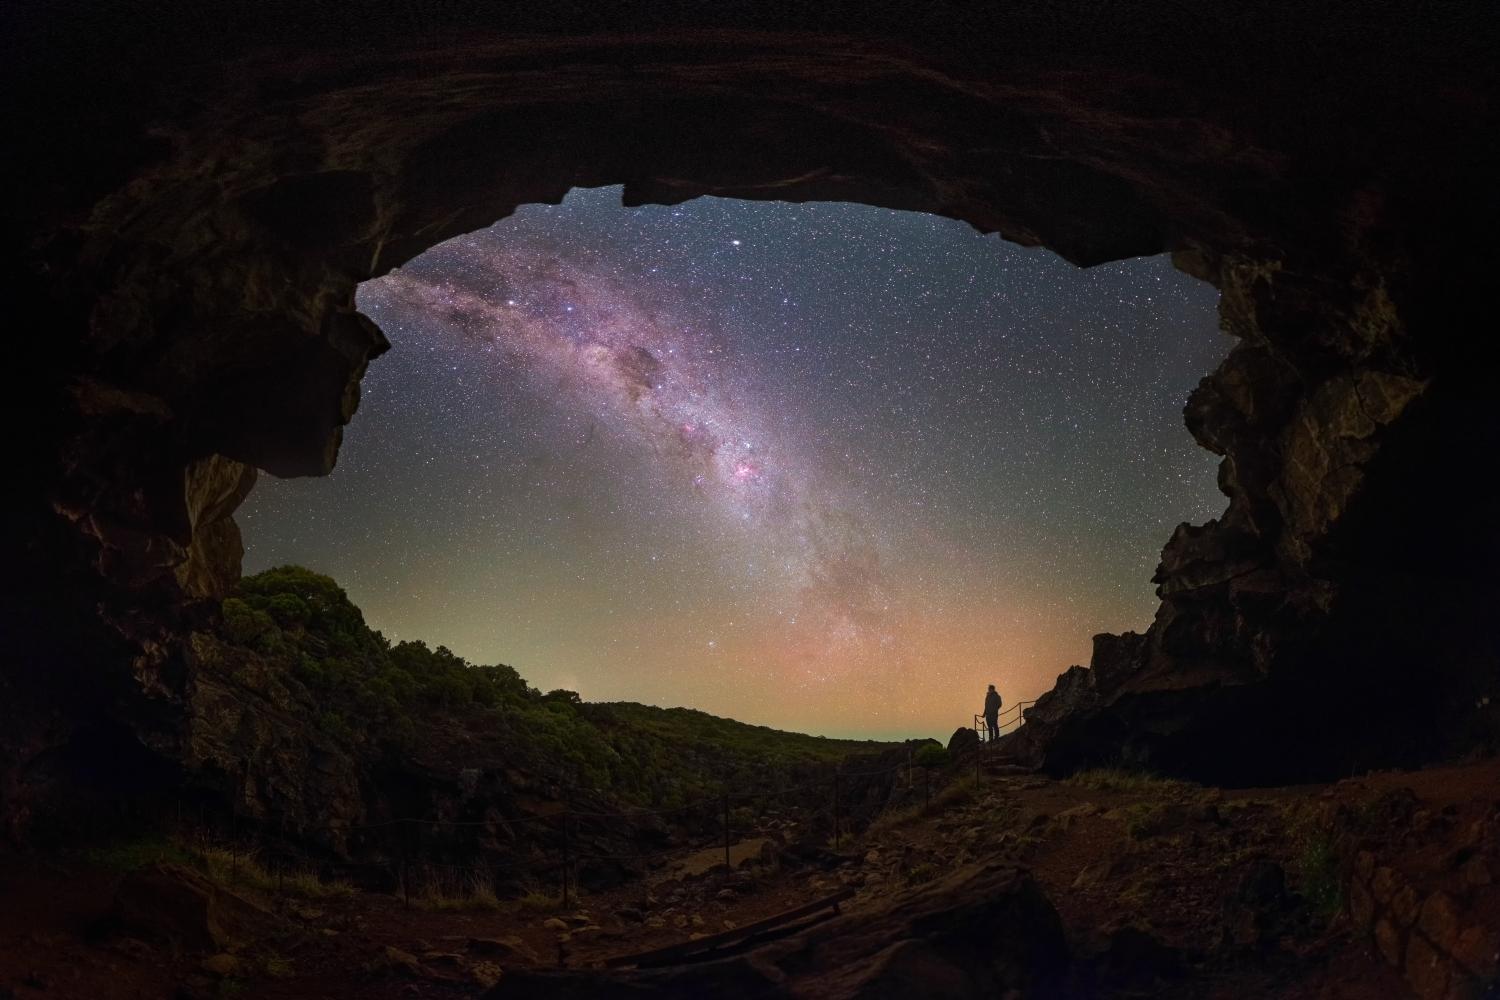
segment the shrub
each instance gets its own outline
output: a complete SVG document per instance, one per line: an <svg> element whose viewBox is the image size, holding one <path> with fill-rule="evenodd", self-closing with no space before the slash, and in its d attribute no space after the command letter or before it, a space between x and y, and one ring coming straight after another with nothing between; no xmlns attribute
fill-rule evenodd
<svg viewBox="0 0 1500 1000"><path fill-rule="evenodd" d="M426 910L449 911L500 910L501 904L494 892L488 872L481 868L457 872L445 869L417 868L409 876L420 883L420 889L410 895L414 904Z"/></svg>
<svg viewBox="0 0 1500 1000"><path fill-rule="evenodd" d="M1293 851L1290 868L1294 887L1314 915L1325 924L1331 922L1342 910L1344 902L1343 884L1336 840L1332 830L1320 823L1315 815L1295 812L1291 815L1288 831Z"/></svg>
<svg viewBox="0 0 1500 1000"><path fill-rule="evenodd" d="M978 783L973 775L966 775L963 779L951 782L932 798L929 811L944 810L973 801L976 796L979 787Z"/></svg>
<svg viewBox="0 0 1500 1000"><path fill-rule="evenodd" d="M269 614L253 607L242 599L232 597L224 600L221 607L226 635L232 642L242 645L252 645L276 629L276 624Z"/></svg>
<svg viewBox="0 0 1500 1000"><path fill-rule="evenodd" d="M560 895L534 890L515 901L516 908L521 912L546 913L554 912L561 908L562 904Z"/></svg>
<svg viewBox="0 0 1500 1000"><path fill-rule="evenodd" d="M907 872L906 877L907 882L914 885L929 882L937 877L938 869L932 863L924 862L914 866Z"/></svg>
<svg viewBox="0 0 1500 1000"><path fill-rule="evenodd" d="M777 776L810 764L837 761L852 752L884 745L820 738L747 725L688 709L661 709L625 703L587 704L574 691L560 689L541 694L507 664L473 665L446 648L415 641L393 643L365 624L362 614L333 579L296 566L282 566L241 580L237 593L223 601L218 645L205 643L204 658L254 667L253 679L260 690L285 692L285 701L299 704L329 738L348 747L408 752L434 725L472 727L505 737L518 767L555 773L561 764L567 784L610 793L620 803L667 809L716 794L726 783L736 791L775 790ZM750 830L754 822L736 814L736 827Z"/></svg>
<svg viewBox="0 0 1500 1000"><path fill-rule="evenodd" d="M1127 835L1133 839L1140 841L1180 826L1184 818L1183 811L1168 804L1156 803L1135 803L1124 810L1124 818Z"/></svg>
<svg viewBox="0 0 1500 1000"><path fill-rule="evenodd" d="M218 846L210 846L197 852L196 864L210 880L221 885L235 887L246 887L263 891L273 890L278 882L267 870L260 865L254 852Z"/></svg>
<svg viewBox="0 0 1500 1000"><path fill-rule="evenodd" d="M309 898L346 898L355 894L356 890L352 883L344 879L322 880L316 872L308 869L300 869L283 875L281 883L286 890Z"/></svg>
<svg viewBox="0 0 1500 1000"><path fill-rule="evenodd" d="M319 718L319 727L323 732L336 740L347 743L352 740L354 733L341 713L334 711L324 711Z"/></svg>
<svg viewBox="0 0 1500 1000"><path fill-rule="evenodd" d="M926 768L940 768L946 766L949 762L949 754L945 747L935 744L927 744L920 748L913 758L915 765Z"/></svg>
<svg viewBox="0 0 1500 1000"><path fill-rule="evenodd" d="M872 821L866 830L866 836L878 835L904 826L922 817L926 811L920 803L906 808L888 810L882 813Z"/></svg>
<svg viewBox="0 0 1500 1000"><path fill-rule="evenodd" d="M282 593L272 597L267 601L266 611L282 627L305 625L311 617L311 610L306 602L294 594Z"/></svg>

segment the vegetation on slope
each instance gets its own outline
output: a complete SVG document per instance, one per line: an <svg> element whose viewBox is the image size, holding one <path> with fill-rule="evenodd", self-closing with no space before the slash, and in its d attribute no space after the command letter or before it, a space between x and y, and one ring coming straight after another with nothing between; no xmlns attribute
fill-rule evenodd
<svg viewBox="0 0 1500 1000"><path fill-rule="evenodd" d="M739 788L763 786L770 777L883 745L821 738L747 725L688 709L662 709L630 703L588 704L572 691L539 692L507 664L474 665L443 647L412 641L393 643L365 623L362 614L333 579L300 567L285 565L242 579L236 594L223 601L216 643L204 644L206 666L257 674L255 688L279 687L277 700L313 714L321 730L352 749L410 754L459 730L504 743L508 760L544 773L561 773L574 787L606 790L621 802L655 808L670 807L728 785Z"/></svg>

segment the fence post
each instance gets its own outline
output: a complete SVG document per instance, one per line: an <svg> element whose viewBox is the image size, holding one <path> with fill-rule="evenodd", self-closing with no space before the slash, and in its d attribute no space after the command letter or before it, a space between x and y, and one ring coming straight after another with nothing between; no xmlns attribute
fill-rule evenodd
<svg viewBox="0 0 1500 1000"><path fill-rule="evenodd" d="M569 814L565 810L562 822L563 844L562 887L562 904L565 909L569 903L569 878L570 856L569 827Z"/></svg>
<svg viewBox="0 0 1500 1000"><path fill-rule="evenodd" d="M409 829L406 824L398 821L397 829L401 852L400 857L400 877L403 896L403 903L404 909L410 910L410 867L409 862L410 844Z"/></svg>
<svg viewBox="0 0 1500 1000"><path fill-rule="evenodd" d="M914 779L912 757L912 748L908 741L907 748L907 765L908 791L911 790L914 784Z"/></svg>
<svg viewBox="0 0 1500 1000"><path fill-rule="evenodd" d="M732 871L730 857L731 853L729 803L729 797L726 789L722 796L724 840L724 855L726 872Z"/></svg>
<svg viewBox="0 0 1500 1000"><path fill-rule="evenodd" d="M931 767L924 767L924 808L930 808L930 797L931 771Z"/></svg>
<svg viewBox="0 0 1500 1000"><path fill-rule="evenodd" d="M840 804L839 800L840 782L840 767L836 766L833 785L833 848L838 851L840 839Z"/></svg>

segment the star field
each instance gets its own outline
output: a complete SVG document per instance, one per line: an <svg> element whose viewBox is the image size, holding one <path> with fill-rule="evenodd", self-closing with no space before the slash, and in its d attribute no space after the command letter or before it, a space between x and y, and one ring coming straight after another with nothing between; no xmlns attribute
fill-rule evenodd
<svg viewBox="0 0 1500 1000"><path fill-rule="evenodd" d="M1216 517L1225 506L1213 483L1216 458L1193 444L1181 422L1185 396L1230 346L1216 328L1216 292L1153 257L1080 270L1043 251L1021 249L950 220L854 205L761 203L704 198L673 207L620 208L619 189L574 190L561 206L526 206L491 228L447 242L359 290L358 303L394 344L370 369L336 469L327 479L263 480L241 511L248 572L291 561L334 575L386 635L441 643L476 661L511 663L539 688L576 688L588 699L682 704L756 723L838 736L946 735L974 714L990 681L1012 702L1038 695L1069 663L1086 662L1092 633L1145 627L1156 605L1149 577L1174 524Z"/></svg>

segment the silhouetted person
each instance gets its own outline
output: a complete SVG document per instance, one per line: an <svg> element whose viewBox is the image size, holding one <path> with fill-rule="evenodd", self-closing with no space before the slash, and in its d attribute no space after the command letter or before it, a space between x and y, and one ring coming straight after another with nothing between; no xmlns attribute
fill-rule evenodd
<svg viewBox="0 0 1500 1000"><path fill-rule="evenodd" d="M990 683L985 699L983 712L988 732L988 739L992 741L998 738L998 714L1001 707L1001 698L994 685Z"/></svg>

